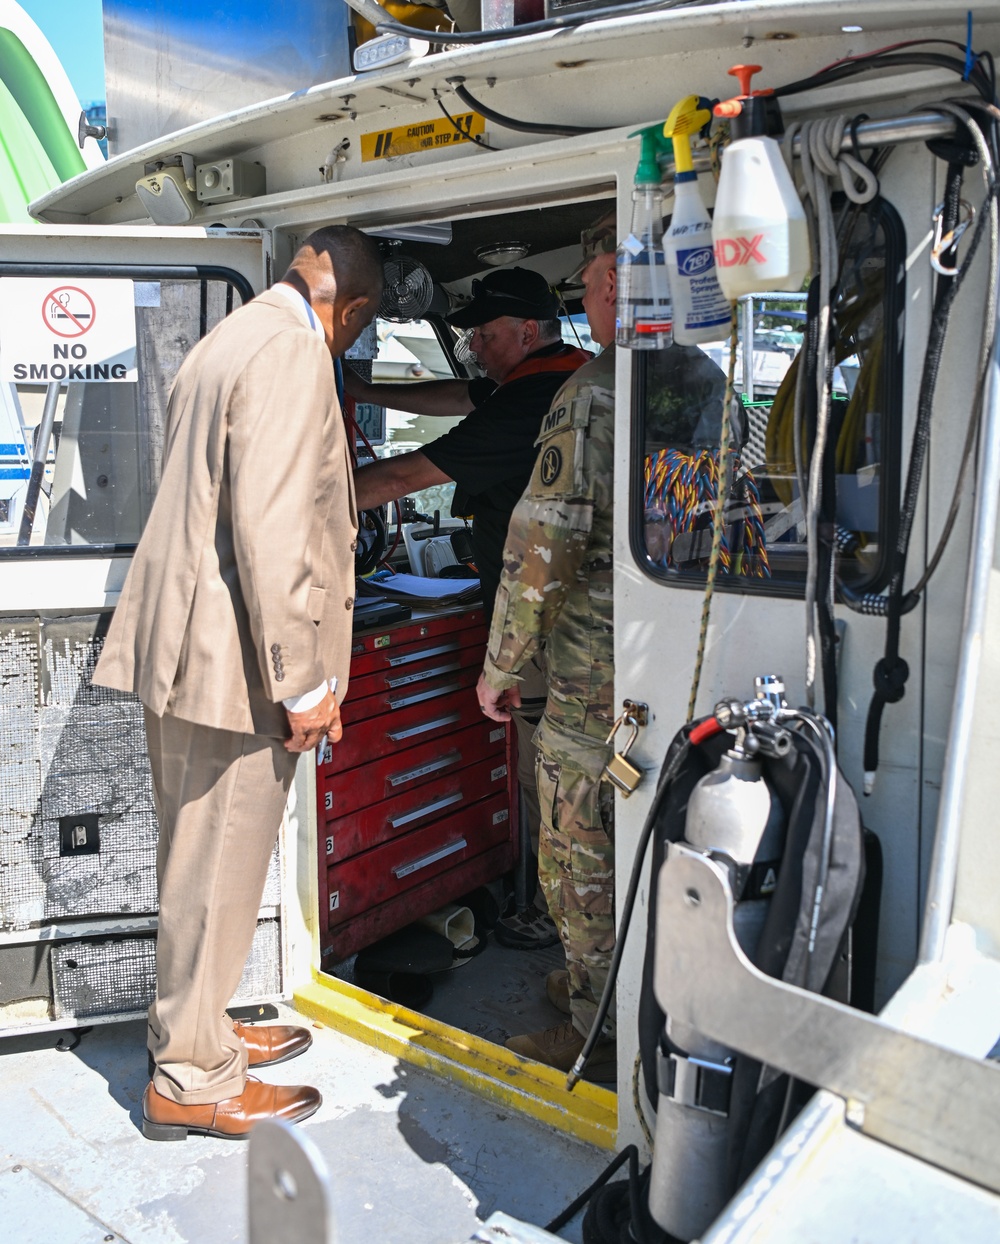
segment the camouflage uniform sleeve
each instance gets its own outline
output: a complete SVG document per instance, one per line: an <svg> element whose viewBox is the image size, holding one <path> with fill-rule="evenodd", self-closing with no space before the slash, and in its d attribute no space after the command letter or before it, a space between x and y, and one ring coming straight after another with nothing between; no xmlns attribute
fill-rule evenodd
<svg viewBox="0 0 1000 1244"><path fill-rule="evenodd" d="M588 426L592 395L590 383L571 380L561 389L542 424L535 467L527 489L513 512L505 545L503 570L495 606L484 669L485 683L500 691L518 683L518 673L550 633L562 609L569 590L584 563L587 554L597 492L604 484L602 473L592 470L589 460Z"/></svg>

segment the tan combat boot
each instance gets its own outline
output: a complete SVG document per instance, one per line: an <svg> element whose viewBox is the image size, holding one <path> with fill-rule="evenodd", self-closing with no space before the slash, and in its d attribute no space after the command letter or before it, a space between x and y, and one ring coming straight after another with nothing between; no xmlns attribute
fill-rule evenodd
<svg viewBox="0 0 1000 1244"><path fill-rule="evenodd" d="M574 1027L572 1020L568 1020L561 1024L535 1033L509 1038L506 1043L506 1047L519 1055L548 1065L566 1073L570 1070L584 1047L585 1039ZM617 1049L615 1041L602 1037L597 1043L583 1073L584 1079L602 1082L615 1082L617 1069Z"/></svg>

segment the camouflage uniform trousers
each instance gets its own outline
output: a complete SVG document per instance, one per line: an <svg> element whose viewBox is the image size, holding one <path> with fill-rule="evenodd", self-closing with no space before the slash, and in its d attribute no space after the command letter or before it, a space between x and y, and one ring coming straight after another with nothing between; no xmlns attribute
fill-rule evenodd
<svg viewBox="0 0 1000 1244"><path fill-rule="evenodd" d="M609 784L555 762L539 752L536 773L541 819L538 877L566 954L572 1019L576 1029L584 1036L590 1031L607 978L615 943L614 890L613 793ZM613 1040L616 1030L615 1009L612 1004L602 1032Z"/></svg>
<svg viewBox="0 0 1000 1244"><path fill-rule="evenodd" d="M536 769L537 749L532 739L542 717L547 695L544 649L539 649L521 669L519 688L522 702L520 707L512 709L511 713L517 737L518 759L517 770L518 782L525 800L530 841L533 855L538 856L540 815L536 785ZM529 893L529 901L535 896Z"/></svg>

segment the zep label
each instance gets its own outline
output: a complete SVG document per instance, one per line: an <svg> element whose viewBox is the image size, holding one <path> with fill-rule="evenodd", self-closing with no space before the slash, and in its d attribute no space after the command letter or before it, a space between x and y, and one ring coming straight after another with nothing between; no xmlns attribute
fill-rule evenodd
<svg viewBox="0 0 1000 1244"><path fill-rule="evenodd" d="M677 250L677 265L680 275L686 277L698 276L715 267L714 253L711 246L705 246Z"/></svg>
<svg viewBox="0 0 1000 1244"><path fill-rule="evenodd" d="M106 382L133 383L137 380L134 282L118 279L0 277L0 380L5 382L46 384L54 382Z"/></svg>

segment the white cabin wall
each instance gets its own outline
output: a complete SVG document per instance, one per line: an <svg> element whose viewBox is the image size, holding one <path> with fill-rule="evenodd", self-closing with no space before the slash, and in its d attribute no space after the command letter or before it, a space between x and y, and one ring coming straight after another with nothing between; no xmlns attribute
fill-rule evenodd
<svg viewBox="0 0 1000 1244"><path fill-rule="evenodd" d="M838 743L841 766L857 795L862 822L879 835L884 857L877 997L881 1005L895 992L915 963L952 700L967 574L972 491L966 484L958 524L922 604L903 620L901 650L911 669L904 700L885 707L880 735L880 765L873 795L862 795L864 730L872 689L872 670L884 651L886 622L836 608L847 627L841 652ZM648 580L634 561L627 541L630 512L628 455L620 452L616 482L616 703L627 697L648 702L652 717L629 756L650 773L634 796L616 806L617 893L625 894L635 848L667 747L685 719L699 631L703 593ZM757 673L783 674L791 703L804 703L804 613L803 602L718 592L714 599L696 715L705 714L722 696L750 697ZM937 542L952 496L971 397L969 378L975 374L984 304L985 238L980 260L959 297L938 382L934 427L905 582L914 586ZM893 153L883 171L882 190L904 221L907 257L901 491L904 486L930 318L930 248L933 210L942 197L943 166L920 144L906 144ZM636 1014L647 918L648 875L641 887L619 985L618 1017ZM638 1041L627 1020L621 1025L619 1041L632 1046L620 1061L620 1142L641 1140L632 1109L631 1067ZM624 445L630 416L623 406L630 391L630 357L619 351L617 432ZM944 93L898 99L880 111L901 114ZM964 194L979 203L979 172L967 173ZM872 111L859 83L852 111Z"/></svg>

